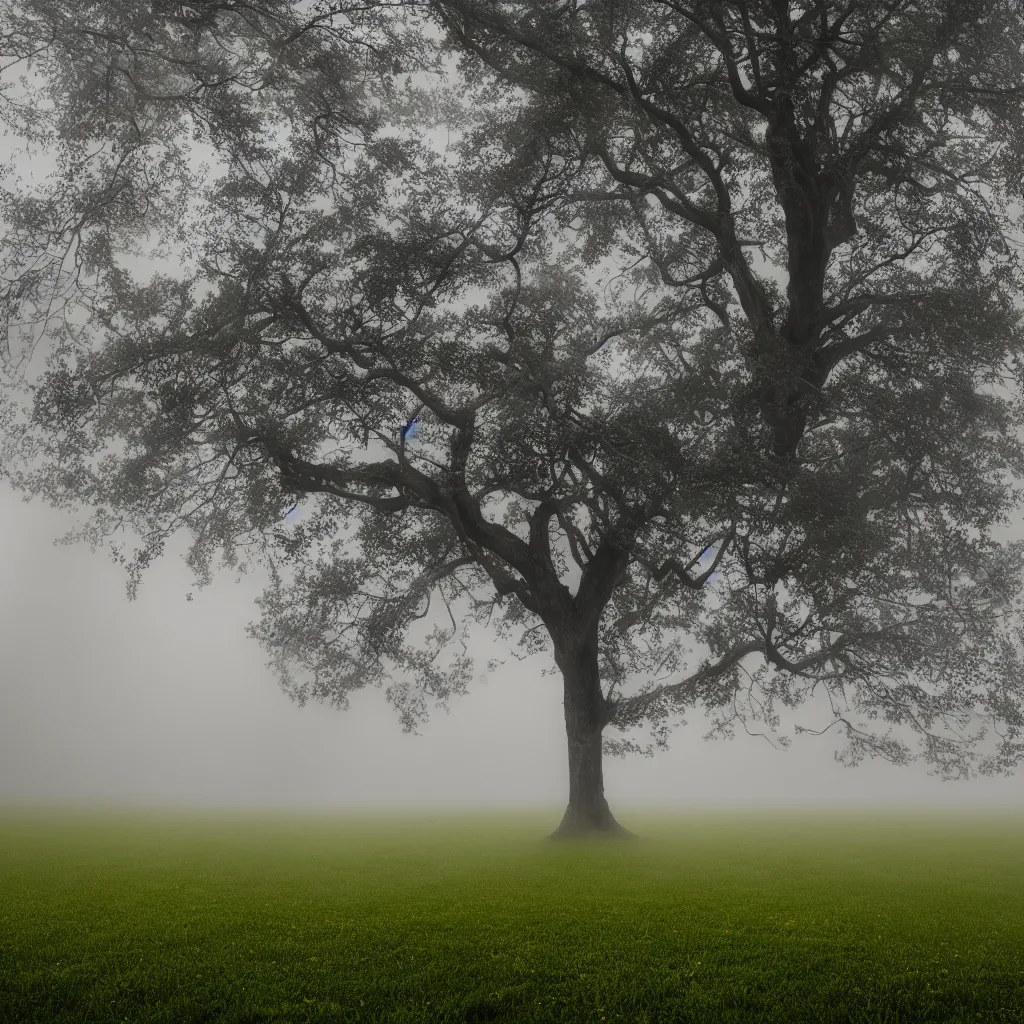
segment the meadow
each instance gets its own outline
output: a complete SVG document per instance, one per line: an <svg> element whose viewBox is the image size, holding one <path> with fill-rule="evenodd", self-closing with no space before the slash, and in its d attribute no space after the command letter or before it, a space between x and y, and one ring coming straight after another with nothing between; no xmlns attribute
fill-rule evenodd
<svg viewBox="0 0 1024 1024"><path fill-rule="evenodd" d="M618 1022L622 1024L797 1022L1024 1022L1024 816L741 812L666 815L616 808L620 821L643 837L634 841L547 843L559 812L411 818L14 811L0 813L0 1011L3 1021L78 1024L317 1022L454 1022Z"/></svg>

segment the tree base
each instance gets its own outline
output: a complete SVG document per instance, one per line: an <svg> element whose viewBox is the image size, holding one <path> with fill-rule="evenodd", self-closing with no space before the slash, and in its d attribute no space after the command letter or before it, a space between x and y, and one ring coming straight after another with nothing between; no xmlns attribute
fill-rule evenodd
<svg viewBox="0 0 1024 1024"><path fill-rule="evenodd" d="M637 835L620 825L609 811L596 815L588 815L573 813L567 810L558 828L546 837L548 840L613 838L618 839L639 839Z"/></svg>
<svg viewBox="0 0 1024 1024"><path fill-rule="evenodd" d="M620 826L616 829L602 829L594 828L586 829L564 830L560 828L545 837L548 841L613 839L628 840L635 840L641 837Z"/></svg>

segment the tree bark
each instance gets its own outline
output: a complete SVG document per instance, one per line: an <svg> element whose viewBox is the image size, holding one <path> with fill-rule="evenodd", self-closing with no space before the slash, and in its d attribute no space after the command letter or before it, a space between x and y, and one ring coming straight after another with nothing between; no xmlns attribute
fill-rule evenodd
<svg viewBox="0 0 1024 1024"><path fill-rule="evenodd" d="M571 636L556 642L556 661L563 674L565 720L568 745L569 780L569 801L560 825L548 838L553 839L595 837L633 838L634 834L619 824L612 814L604 795L602 763L602 731L608 719L606 703L600 687L596 628L583 636Z"/></svg>

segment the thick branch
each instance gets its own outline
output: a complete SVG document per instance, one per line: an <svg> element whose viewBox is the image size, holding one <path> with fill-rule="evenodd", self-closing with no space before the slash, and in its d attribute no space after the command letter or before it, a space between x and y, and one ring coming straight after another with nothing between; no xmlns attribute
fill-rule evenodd
<svg viewBox="0 0 1024 1024"><path fill-rule="evenodd" d="M630 556L629 551L612 541L604 540L597 548L592 558L584 569L574 603L575 610L596 625L615 588L621 581L628 567Z"/></svg>
<svg viewBox="0 0 1024 1024"><path fill-rule="evenodd" d="M690 575L689 570L691 566L695 564L707 549L685 566L674 558L666 559L659 568L649 561L638 556L636 560L650 571L655 581L660 583L670 572L675 574L688 589L699 590L716 571L736 533L736 527L732 526L726 534L718 551L712 563L705 572L695 577Z"/></svg>
<svg viewBox="0 0 1024 1024"><path fill-rule="evenodd" d="M734 648L716 663L703 667L680 682L655 688L649 692L611 702L610 723L623 728L638 724L653 707L667 700L676 703L685 695L694 695L697 687L724 674L750 654L763 652L765 646L761 640L751 640Z"/></svg>
<svg viewBox="0 0 1024 1024"><path fill-rule="evenodd" d="M485 520L478 505L463 485L454 487L454 494L445 490L435 481L409 464L387 461L347 468L312 463L297 457L274 440L247 430L243 435L247 441L261 443L279 468L282 482L286 487L307 492L327 493L388 511L401 511L410 507L432 509L446 516L463 542L492 579L499 594L515 593L527 608L536 613L541 612L533 589L537 575L526 544L503 526ZM392 487L401 493L389 498L350 490L353 484L374 485ZM525 582L520 581L488 555L494 556L520 574Z"/></svg>

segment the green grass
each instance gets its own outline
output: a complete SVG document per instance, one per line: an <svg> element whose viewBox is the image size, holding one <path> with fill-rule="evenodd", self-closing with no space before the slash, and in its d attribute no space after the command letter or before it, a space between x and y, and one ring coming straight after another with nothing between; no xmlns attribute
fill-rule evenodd
<svg viewBox="0 0 1024 1024"><path fill-rule="evenodd" d="M0 817L0 1012L4 1021L63 1022L461 1022L813 1022L1024 1021L1024 817L970 816L951 818L734 815L659 817L620 810L620 820L645 837L638 842L546 843L559 812L542 814L417 820L12 813Z"/></svg>

